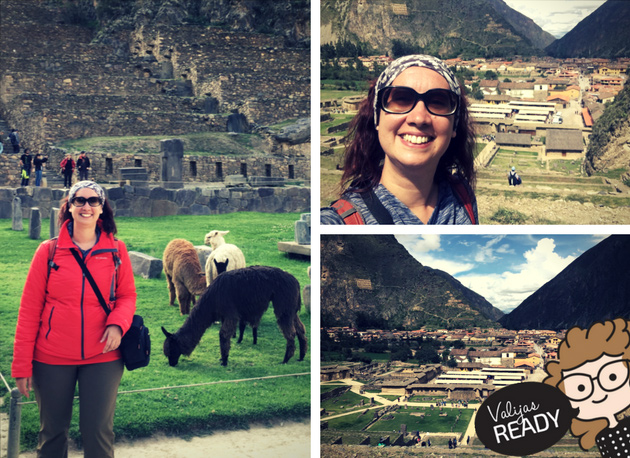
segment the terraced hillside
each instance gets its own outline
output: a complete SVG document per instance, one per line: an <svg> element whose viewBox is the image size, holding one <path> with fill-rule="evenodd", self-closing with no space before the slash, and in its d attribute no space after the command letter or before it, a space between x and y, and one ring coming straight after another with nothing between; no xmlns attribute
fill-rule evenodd
<svg viewBox="0 0 630 458"><path fill-rule="evenodd" d="M536 151L515 151L507 149L500 150L488 166L479 168L476 193L481 224L630 224L630 188L619 179L621 172L613 170L588 177L582 170L582 161L564 160L542 161ZM337 168L341 161L342 153L341 138L322 134L321 183L321 205L325 206L336 198L336 192L341 173ZM515 187L508 186L507 173L513 165L523 180L523 185ZM336 145L331 147L330 138L336 138Z"/></svg>
<svg viewBox="0 0 630 458"><path fill-rule="evenodd" d="M3 68L0 84L0 117L21 130L25 146L40 149L46 144L57 140L101 136L176 134L230 130L229 122L240 124L240 131L309 115L310 77L309 55L302 49L288 47L282 36L257 33L235 32L222 28L189 24L169 24L147 15L112 35L98 37L94 29L71 24L60 2L42 2L38 0L7 0L2 3L1 27L4 31L0 51Z"/></svg>

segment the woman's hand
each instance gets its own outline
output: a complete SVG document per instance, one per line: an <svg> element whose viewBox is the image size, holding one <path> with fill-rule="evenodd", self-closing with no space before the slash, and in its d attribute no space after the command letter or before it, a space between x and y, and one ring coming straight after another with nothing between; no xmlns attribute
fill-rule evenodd
<svg viewBox="0 0 630 458"><path fill-rule="evenodd" d="M29 393L32 389L32 377L26 377L24 378L18 378L14 379L16 380L17 387L20 393L24 396L28 398L30 398L30 393Z"/></svg>
<svg viewBox="0 0 630 458"><path fill-rule="evenodd" d="M115 325L109 325L106 329L100 341L101 342L107 342L103 350L103 353L106 353L110 351L116 350L120 345L122 337L122 330L119 326Z"/></svg>

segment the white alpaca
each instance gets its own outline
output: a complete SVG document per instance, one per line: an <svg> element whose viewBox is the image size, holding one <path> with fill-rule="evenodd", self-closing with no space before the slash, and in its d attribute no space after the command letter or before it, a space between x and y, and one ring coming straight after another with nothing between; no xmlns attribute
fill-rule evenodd
<svg viewBox="0 0 630 458"><path fill-rule="evenodd" d="M209 286L214 279L220 274L224 272L246 267L245 257L241 250L235 245L226 243L223 236L230 232L214 230L206 234L204 244L212 246L212 251L207 259L205 267L206 275L206 284Z"/></svg>

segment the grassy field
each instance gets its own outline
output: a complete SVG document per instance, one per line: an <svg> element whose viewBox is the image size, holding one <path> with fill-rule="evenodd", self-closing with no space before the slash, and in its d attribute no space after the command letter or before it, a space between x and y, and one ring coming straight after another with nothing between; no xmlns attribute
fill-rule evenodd
<svg viewBox="0 0 630 458"><path fill-rule="evenodd" d="M395 413L392 419L382 418L368 429L371 431L378 431L382 432L399 431L402 424L407 425L408 431L418 430L436 433L441 432L465 432L473 412L473 409L457 409L445 408L441 411L437 409L433 409L421 407L411 407L408 409L400 409ZM424 418L416 414L423 413Z"/></svg>
<svg viewBox="0 0 630 458"><path fill-rule="evenodd" d="M369 398L360 395L349 391L348 391L342 395L325 401L321 403L321 407L330 415L334 415L360 409L364 409L370 404ZM360 406L361 401L364 401L365 406Z"/></svg>
<svg viewBox="0 0 630 458"><path fill-rule="evenodd" d="M271 422L275 420L302 419L310 416L310 375L216 384L119 395L114 427L117 437L130 439L149 436L157 432L187 437L216 430L246 428L250 423ZM135 278L138 295L137 312L143 316L152 336L152 358L149 366L132 372L125 371L120 388L121 392L145 389L249 379L275 375L308 373L310 369L311 349L302 363L295 357L286 365L281 365L286 341L278 329L272 309L265 313L258 331L258 346L252 346L251 331L247 330L243 343L238 345L233 340L228 367L220 366L218 326L210 327L190 357L182 356L177 367L170 367L162 351L164 338L160 330L161 325L173 333L183 324L185 317L180 316L178 307L168 307L168 294L164 274L158 279ZM299 214L234 213L212 217L184 216L153 218L117 218L118 237L126 243L129 249L160 257L168 241L175 238L185 238L197 245L203 244L204 234L213 229L230 230L225 241L238 245L244 252L248 265L269 265L284 269L297 277L302 287L311 282L307 274L308 260L288 256L277 249L277 242L294 240L294 222L299 219ZM20 232L11 231L11 220L0 220L0 269L4 275L0 287L0 355L0 372L15 386L10 374L13 341L20 298L31 258L40 241L28 239L28 230ZM27 404L22 407L22 449L35 447L39 425L36 404ZM75 407L70 436L78 440L78 402ZM302 308L300 315L310 337L310 315ZM8 395L2 387L6 408ZM43 220L42 227L48 228L48 220Z"/></svg>

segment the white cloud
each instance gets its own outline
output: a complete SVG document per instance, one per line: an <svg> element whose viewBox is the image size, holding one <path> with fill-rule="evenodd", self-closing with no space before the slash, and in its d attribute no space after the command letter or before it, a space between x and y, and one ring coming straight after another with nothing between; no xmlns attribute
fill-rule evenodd
<svg viewBox="0 0 630 458"><path fill-rule="evenodd" d="M428 254L424 254L419 260L423 265L428 266L434 269L438 269L446 272L452 276L456 276L458 274L469 271L475 268L475 264L469 263L460 262L452 260L446 259L441 259L435 258Z"/></svg>
<svg viewBox="0 0 630 458"><path fill-rule="evenodd" d="M561 38L581 21L603 4L606 0L504 0L507 5L530 18L539 26L557 38Z"/></svg>
<svg viewBox="0 0 630 458"><path fill-rule="evenodd" d="M491 238L484 246L480 246L476 252L474 256L474 261L481 263L488 263L496 261L498 259L495 253L505 253L507 249L505 244L497 247L494 247L502 241L505 237L504 235L500 235Z"/></svg>
<svg viewBox="0 0 630 458"><path fill-rule="evenodd" d="M441 244L440 235L436 234L427 234L419 236L411 235L396 235L397 240L404 244L404 245L411 254L415 256L416 253L424 253L432 251L439 251L441 248Z"/></svg>
<svg viewBox="0 0 630 458"><path fill-rule="evenodd" d="M555 250L556 246L554 240L550 238L546 238L539 240L535 248L529 250L523 254L524 262L514 268L501 274L482 275L476 274L465 275L457 277L460 282L485 297L488 301L501 310L509 310L517 306L530 295L558 274L574 260L573 256L561 257Z"/></svg>

